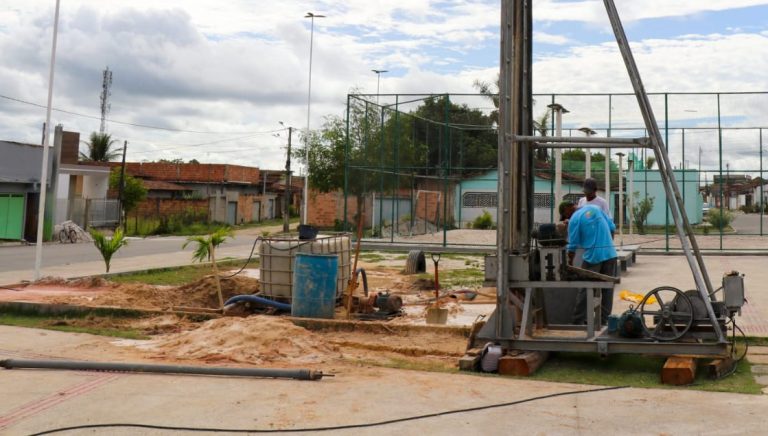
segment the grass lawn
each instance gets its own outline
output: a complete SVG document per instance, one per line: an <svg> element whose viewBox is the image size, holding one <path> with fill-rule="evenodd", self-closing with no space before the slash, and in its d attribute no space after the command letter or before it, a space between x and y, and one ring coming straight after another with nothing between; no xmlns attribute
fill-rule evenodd
<svg viewBox="0 0 768 436"><path fill-rule="evenodd" d="M0 325L5 325L30 328L35 328L67 332L82 333L130 339L147 339L149 337L138 330L127 328L76 326L78 325L68 325L68 320L80 320L86 318L70 315L63 317L59 317L28 315L9 313L0 313ZM93 323L98 325L98 320ZM103 318L107 321L111 318Z"/></svg>
<svg viewBox="0 0 768 436"><path fill-rule="evenodd" d="M664 358L639 355L610 355L605 359L596 354L586 353L555 353L530 379L536 380L616 386L627 386L645 388L681 388L674 386L662 385L660 381L661 370L665 362ZM720 380L712 380L706 377L705 371L699 369L695 383L687 388L707 391L761 394L762 386L756 383L750 369L750 364L743 359L738 365L735 373Z"/></svg>
<svg viewBox="0 0 768 436"><path fill-rule="evenodd" d="M213 274L209 263L204 263L186 266L163 268L109 276L109 281L120 283L143 283L153 285L169 285L174 286L186 284L197 280L207 275ZM229 269L238 269L245 263L244 259L235 259L218 262L221 273ZM247 266L256 268L259 265L258 260L252 260Z"/></svg>

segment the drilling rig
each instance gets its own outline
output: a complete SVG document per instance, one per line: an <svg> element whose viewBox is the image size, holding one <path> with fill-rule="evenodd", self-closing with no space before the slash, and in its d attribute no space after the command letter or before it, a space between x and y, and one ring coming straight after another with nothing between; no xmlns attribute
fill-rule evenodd
<svg viewBox="0 0 768 436"><path fill-rule="evenodd" d="M735 319L745 301L743 275L733 271L722 275L722 286L715 289L706 268L683 202L661 134L613 0L603 1L647 130L647 137L617 138L533 136L532 59L532 0L502 0L498 152L499 194L497 245L496 255L486 259L486 277L494 277L497 289L495 310L482 327L478 326L470 341L469 348L477 349L492 344L509 352L525 351L544 352L555 351L650 354L663 356L690 355L728 358L735 345L728 338L728 326L735 328ZM558 239L551 225L536 226L533 220L534 155L537 148L574 148L647 148L654 152L678 238L692 275L694 290L684 291L659 283L653 285L636 307L622 315L617 330L611 331L600 320L601 289L612 288L619 279L568 265L565 239ZM574 325L567 322L556 322L546 313L547 299L557 298L558 293L576 292L580 289L587 289L587 325Z"/></svg>

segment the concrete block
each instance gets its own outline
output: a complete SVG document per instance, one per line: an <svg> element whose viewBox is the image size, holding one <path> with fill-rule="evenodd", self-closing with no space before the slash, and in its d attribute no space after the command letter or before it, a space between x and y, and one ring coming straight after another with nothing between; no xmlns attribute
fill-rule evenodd
<svg viewBox="0 0 768 436"><path fill-rule="evenodd" d="M751 371L753 374L768 375L768 365L754 365L751 367Z"/></svg>
<svg viewBox="0 0 768 436"><path fill-rule="evenodd" d="M760 375L755 377L755 381L759 384L764 386L768 386L768 375Z"/></svg>
<svg viewBox="0 0 768 436"><path fill-rule="evenodd" d="M750 346L749 349L749 355L750 357L754 355L768 355L768 346Z"/></svg>

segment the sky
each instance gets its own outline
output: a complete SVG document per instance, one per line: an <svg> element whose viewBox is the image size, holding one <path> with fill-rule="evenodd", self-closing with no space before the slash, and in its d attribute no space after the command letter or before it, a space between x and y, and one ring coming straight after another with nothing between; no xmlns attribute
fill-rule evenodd
<svg viewBox="0 0 768 436"><path fill-rule="evenodd" d="M311 21L303 16L309 11L327 16L314 21L310 128L319 128L327 115L344 115L347 92L377 93L377 77L371 69L389 70L381 75L380 93L475 93L474 80L495 81L499 62L500 0L226 0L150 0L115 1L61 0L53 99L53 123L81 133L82 140L99 128L102 71L108 66L113 74L107 130L119 142L128 141L128 160L187 159L280 169L285 163L287 133L279 122L302 130L307 128L310 38ZM768 0L615 0L648 92L691 92L768 91ZM589 93L630 92L631 88L601 0L534 0L534 92L539 93ZM0 0L0 139L39 143L45 115L55 0ZM716 96L670 95L670 126L714 127L717 113ZM720 117L724 125L745 127L768 126L766 95L722 96ZM565 127L607 126L608 98L565 96L557 99L572 111L564 119ZM734 168L753 165L760 146L756 130L733 131L723 134L731 150L724 153ZM687 132L688 152L672 151L672 159L697 166L697 148L703 148L702 166L715 165L718 139L715 131ZM611 122L614 127L638 127L640 123L632 97L613 98ZM683 143L680 131L671 131L669 142L674 151ZM658 120L663 120L663 97L652 97ZM488 109L489 103L481 98L467 98L468 105ZM535 111L541 111L550 97L537 99Z"/></svg>

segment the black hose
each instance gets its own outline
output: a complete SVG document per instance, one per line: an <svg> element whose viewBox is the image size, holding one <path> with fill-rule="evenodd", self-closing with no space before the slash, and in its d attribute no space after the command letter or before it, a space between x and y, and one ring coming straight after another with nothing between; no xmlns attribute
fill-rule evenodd
<svg viewBox="0 0 768 436"><path fill-rule="evenodd" d="M283 378L302 380L319 380L324 376L323 372L305 369L241 368L219 367L202 367L175 365L162 365L154 364L97 362L62 360L32 360L8 359L0 361L0 367L7 369L42 369L127 372L173 374L185 374L244 377Z"/></svg>
<svg viewBox="0 0 768 436"><path fill-rule="evenodd" d="M192 432L248 433L299 433L333 431L375 427L392 424L438 417L442 416L486 410L517 405L540 400L564 396L623 389L627 386L620 386L574 391L570 391L538 396L515 401L446 411L400 418L396 418L382 421L332 426L308 428L262 429L234 429L168 426L128 423L91 424L51 429L30 435L38 436L76 430L103 428L138 428L160 430Z"/></svg>

